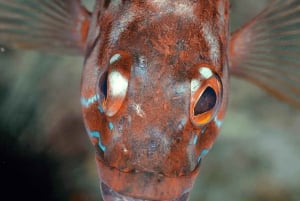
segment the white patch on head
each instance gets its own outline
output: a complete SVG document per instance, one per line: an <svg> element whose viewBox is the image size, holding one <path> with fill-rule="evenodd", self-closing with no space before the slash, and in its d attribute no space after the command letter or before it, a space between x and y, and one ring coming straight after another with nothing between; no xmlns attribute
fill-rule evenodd
<svg viewBox="0 0 300 201"><path fill-rule="evenodd" d="M128 84L128 79L123 76L122 74L117 71L112 71L109 75L108 79L109 81L109 89L112 96L125 96L127 90Z"/></svg>
<svg viewBox="0 0 300 201"><path fill-rule="evenodd" d="M194 9L192 5L189 4L175 3L175 14L181 16L190 16L194 17L193 14Z"/></svg>
<svg viewBox="0 0 300 201"><path fill-rule="evenodd" d="M199 72L203 78L208 79L213 76L213 75L212 71L208 68L207 67L203 67L199 69Z"/></svg>
<svg viewBox="0 0 300 201"><path fill-rule="evenodd" d="M213 34L211 29L212 27L207 24L203 24L202 31L205 39L209 47L210 58L214 65L218 65L217 64L219 60L220 54L220 47L217 39L215 35Z"/></svg>
<svg viewBox="0 0 300 201"><path fill-rule="evenodd" d="M158 7L165 7L167 3L167 1L157 0L153 0L149 2L152 2L150 3Z"/></svg>
<svg viewBox="0 0 300 201"><path fill-rule="evenodd" d="M123 14L120 18L115 21L115 23L113 23L112 30L110 36L110 41L113 45L118 40L120 36L127 28L131 22L135 19L136 13L136 12L129 10Z"/></svg>
<svg viewBox="0 0 300 201"><path fill-rule="evenodd" d="M145 116L145 112L142 110L141 105L142 104L137 104L135 102L132 106L133 108L136 112L136 114L142 118L146 117Z"/></svg>
<svg viewBox="0 0 300 201"><path fill-rule="evenodd" d="M222 27L224 26L225 20L225 8L224 1L221 1L219 4L218 8L219 16L218 14L219 18L219 26Z"/></svg>
<svg viewBox="0 0 300 201"><path fill-rule="evenodd" d="M191 84L191 91L192 93L196 92L199 87L200 87L201 83L198 79L192 79Z"/></svg>
<svg viewBox="0 0 300 201"><path fill-rule="evenodd" d="M121 58L121 55L120 54L116 54L112 56L110 60L110 64L113 64L114 63Z"/></svg>
<svg viewBox="0 0 300 201"><path fill-rule="evenodd" d="M166 14L170 14L170 13L174 14L178 16L190 17L193 18L195 17L194 13L194 9L193 4L189 3L181 3L173 1L167 2L169 1L156 0L152 0L154 1L150 1L151 5L155 7L161 11L163 11L162 13Z"/></svg>

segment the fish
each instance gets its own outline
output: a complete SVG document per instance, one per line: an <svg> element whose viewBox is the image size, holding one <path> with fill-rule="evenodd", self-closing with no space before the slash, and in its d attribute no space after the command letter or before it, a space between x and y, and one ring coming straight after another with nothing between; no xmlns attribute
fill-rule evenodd
<svg viewBox="0 0 300 201"><path fill-rule="evenodd" d="M85 8L79 0L10 0L0 0L0 44L7 47L33 50L51 53L84 57L80 100L86 132L95 150L95 158L102 196L105 201L137 201L141 200L174 201L187 201L204 158L212 148L220 132L226 113L229 97L230 76L236 76L249 81L265 90L268 94L300 109L300 62L298 58L300 51L300 0L274 0L260 13L236 31L229 33L230 0L151 0L138 1L120 0L96 0L92 12Z"/></svg>

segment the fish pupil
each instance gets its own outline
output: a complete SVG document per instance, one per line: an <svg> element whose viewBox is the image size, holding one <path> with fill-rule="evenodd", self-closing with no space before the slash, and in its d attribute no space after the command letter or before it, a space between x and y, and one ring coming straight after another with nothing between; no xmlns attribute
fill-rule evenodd
<svg viewBox="0 0 300 201"><path fill-rule="evenodd" d="M100 90L103 95L105 99L107 99L107 95L108 83L107 85L108 79L108 73L106 73L108 72L104 73L102 78L100 82Z"/></svg>
<svg viewBox="0 0 300 201"><path fill-rule="evenodd" d="M213 109L216 104L217 98L216 92L210 87L207 87L199 99L197 103L194 108L194 114L195 116L206 112L212 109Z"/></svg>

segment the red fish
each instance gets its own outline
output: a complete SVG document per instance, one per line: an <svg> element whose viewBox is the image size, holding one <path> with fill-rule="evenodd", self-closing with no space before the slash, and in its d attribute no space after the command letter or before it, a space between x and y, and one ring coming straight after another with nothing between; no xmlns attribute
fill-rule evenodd
<svg viewBox="0 0 300 201"><path fill-rule="evenodd" d="M229 31L229 0L173 0L159 1L97 0L92 13L83 7L78 0L40 0L10 1L0 0L0 43L9 46L65 54L85 55L81 92L81 101L84 121L87 132L96 151L96 160L103 198L107 201L128 200L161 200L186 201L198 174L201 161L212 147L220 130L227 107L229 80L229 75L235 75L249 80L266 90L274 96L295 106L300 108L300 62L297 58L300 52L299 0L275 0L264 10L240 29L231 35Z"/></svg>

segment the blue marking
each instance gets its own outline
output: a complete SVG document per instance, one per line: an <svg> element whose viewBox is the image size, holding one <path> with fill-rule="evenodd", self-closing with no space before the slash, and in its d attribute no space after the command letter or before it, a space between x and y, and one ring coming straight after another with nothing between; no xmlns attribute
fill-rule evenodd
<svg viewBox="0 0 300 201"><path fill-rule="evenodd" d="M99 95L97 94L93 96L87 99L88 98L82 97L81 98L81 105L85 107L88 107L99 100Z"/></svg>
<svg viewBox="0 0 300 201"><path fill-rule="evenodd" d="M201 131L201 135L203 135L206 131L207 127L205 127L207 126L203 127Z"/></svg>
<svg viewBox="0 0 300 201"><path fill-rule="evenodd" d="M88 134L89 136L94 138L98 138L98 145L100 149L104 152L106 151L106 147L102 142L100 134L98 131L89 131L88 129Z"/></svg>
<svg viewBox="0 0 300 201"><path fill-rule="evenodd" d="M198 158L198 163L200 163L200 162L204 156L208 154L209 150L207 149L203 149L199 157Z"/></svg>
<svg viewBox="0 0 300 201"><path fill-rule="evenodd" d="M193 142L194 145L197 144L198 140L198 135L195 135Z"/></svg>
<svg viewBox="0 0 300 201"><path fill-rule="evenodd" d="M103 144L100 138L99 139L98 145L103 152L107 151L106 150L106 146L104 145Z"/></svg>
<svg viewBox="0 0 300 201"><path fill-rule="evenodd" d="M99 104L98 109L100 112L100 113L104 113L104 111L101 105L100 106Z"/></svg>
<svg viewBox="0 0 300 201"><path fill-rule="evenodd" d="M114 126L112 122L109 122L108 125L110 130L113 130Z"/></svg>
<svg viewBox="0 0 300 201"><path fill-rule="evenodd" d="M95 138L100 138L100 133L96 131L91 131L87 133L90 135L88 136Z"/></svg>
<svg viewBox="0 0 300 201"><path fill-rule="evenodd" d="M223 121L219 120L216 116L214 120L216 125L218 128L221 128Z"/></svg>

